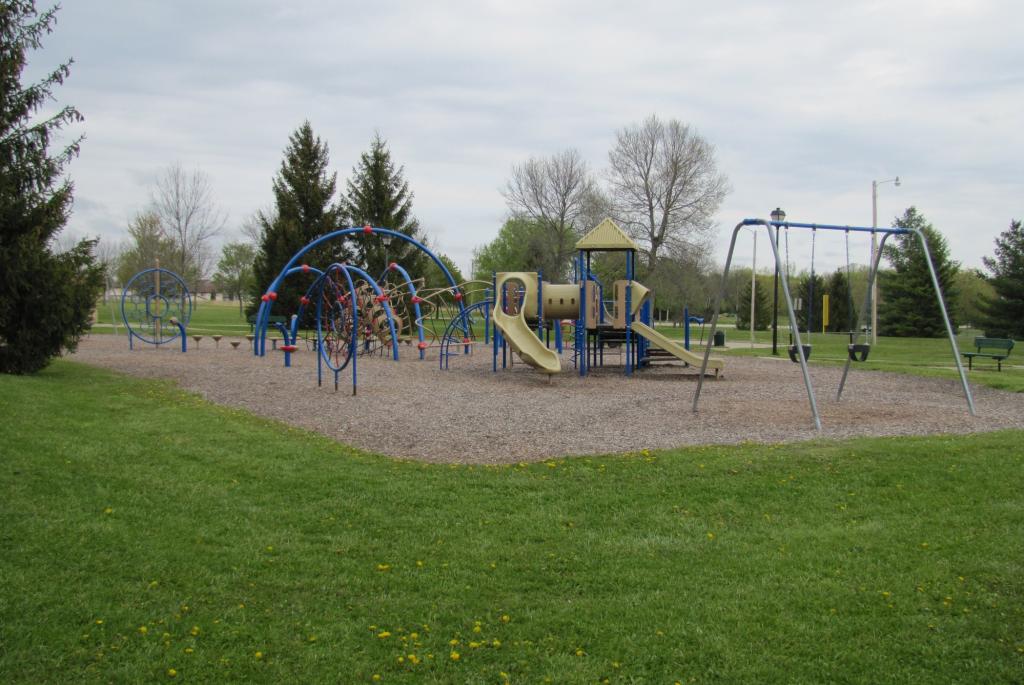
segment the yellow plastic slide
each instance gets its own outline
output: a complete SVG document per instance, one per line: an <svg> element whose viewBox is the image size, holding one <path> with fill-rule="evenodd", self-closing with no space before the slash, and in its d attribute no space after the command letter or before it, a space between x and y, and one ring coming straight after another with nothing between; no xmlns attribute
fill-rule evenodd
<svg viewBox="0 0 1024 685"><path fill-rule="evenodd" d="M542 342L527 325L523 314L513 315L504 314L497 306L492 313L493 321L497 329L501 331L511 348L518 353L524 362L547 374L559 373L561 369L559 356Z"/></svg>
<svg viewBox="0 0 1024 685"><path fill-rule="evenodd" d="M703 362L703 356L689 351L681 344L668 338L649 326L635 320L632 324L632 331L647 339L655 346L668 352L677 358L699 369ZM710 357L708 361L708 370L714 370L716 376L724 367L723 359L716 357Z"/></svg>

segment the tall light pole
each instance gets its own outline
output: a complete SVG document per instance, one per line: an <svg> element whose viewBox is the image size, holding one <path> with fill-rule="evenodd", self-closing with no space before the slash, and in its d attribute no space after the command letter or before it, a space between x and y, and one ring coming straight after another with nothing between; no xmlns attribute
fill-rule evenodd
<svg viewBox="0 0 1024 685"><path fill-rule="evenodd" d="M877 344L877 318L878 284L877 273L872 284L871 303L871 328L872 334L871 339L873 344ZM881 181L872 180L872 227L877 229L877 190L878 186L886 183L893 183L897 188L902 184L898 175L894 178ZM877 245L877 234L872 232L871 267L873 268L876 262L878 246Z"/></svg>
<svg viewBox="0 0 1024 685"><path fill-rule="evenodd" d="M773 313L772 324L772 355L778 355L777 343L778 323L778 295L779 265L776 259L774 275ZM778 207L771 212L771 221L779 223L784 222L786 217L786 213ZM775 238L776 250L778 245L779 227L775 227L776 234Z"/></svg>
<svg viewBox="0 0 1024 685"><path fill-rule="evenodd" d="M393 236L389 234L381 234L381 241L384 247L384 268L386 273L390 267L389 258L389 248L393 240Z"/></svg>

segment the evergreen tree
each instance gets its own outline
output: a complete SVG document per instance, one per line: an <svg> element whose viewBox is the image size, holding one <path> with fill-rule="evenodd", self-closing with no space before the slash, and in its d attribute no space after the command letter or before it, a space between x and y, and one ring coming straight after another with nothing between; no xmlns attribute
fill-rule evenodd
<svg viewBox="0 0 1024 685"><path fill-rule="evenodd" d="M423 236L417 220L412 213L413 194L403 177L404 167L395 167L385 140L377 133L371 143L370 150L362 154L347 184L346 198L343 203L344 213L352 224L357 226L366 225L391 229L423 242ZM395 238L388 247L378 236L360 236L355 239L356 260L375 278L383 272L388 262L400 263L413 276L423 273L428 258L419 249L407 242Z"/></svg>
<svg viewBox="0 0 1024 685"><path fill-rule="evenodd" d="M857 323L857 309L852 297L849 280L846 273L843 269L838 269L830 276L826 286L826 291L829 295L829 323L826 329L831 332L846 332L855 330Z"/></svg>
<svg viewBox="0 0 1024 685"><path fill-rule="evenodd" d="M343 227L343 214L340 204L335 202L337 174L328 172L329 152L327 144L314 135L311 125L307 120L290 137L281 166L273 181L274 207L273 212L259 212L257 216L261 240L253 268L252 302L248 311L253 312L258 308L261 296L295 253L315 238ZM289 315L297 310L300 298L312 282L314 276L297 274L282 283L274 309L276 314ZM307 254L301 262L325 270L331 263L345 261L352 257L346 241L332 240Z"/></svg>
<svg viewBox="0 0 1024 685"><path fill-rule="evenodd" d="M947 334L936 298L924 252L917 237L913 234L897 235L886 246L883 254L892 266L892 270L878 273L880 300L879 304L880 334L902 337L940 337ZM909 207L903 215L894 220L893 227L920 230L925 236L952 325L956 328L955 314L957 310L958 292L956 288L956 280L960 264L951 260L946 240L915 207Z"/></svg>
<svg viewBox="0 0 1024 685"><path fill-rule="evenodd" d="M767 294L771 286L771 281L758 278L756 282L755 295L754 330L767 330L770 325L772 317L771 304ZM750 331L750 316L751 284L748 278L745 288L741 291L741 295L737 304L736 319L736 330Z"/></svg>
<svg viewBox="0 0 1024 685"><path fill-rule="evenodd" d="M983 258L983 262L986 268L992 275L987 279L996 292L994 296L981 298L981 307L985 331L987 336L1024 339L1024 231L1021 220L1013 220L1007 230L1003 232L996 238L995 256Z"/></svg>
<svg viewBox="0 0 1024 685"><path fill-rule="evenodd" d="M6 0L0 4L0 371L7 373L32 373L44 367L51 358L74 347L89 325L90 314L104 285L104 271L92 254L96 240L85 240L57 255L50 247L68 219L72 202L73 184L62 176L66 166L78 152L81 138L76 138L56 155L49 152L51 137L65 126L83 120L79 112L71 105L37 118L38 111L51 108L52 90L69 76L71 60L61 64L41 80L24 88L20 81L27 62L27 51L40 48L42 37L52 31L57 7L39 15L32 0Z"/></svg>
<svg viewBox="0 0 1024 685"><path fill-rule="evenodd" d="M822 333L822 318L823 296L826 292L824 278L819 274L806 274L798 283L793 296L802 300L802 307L797 313L798 324L802 332L809 331L813 333ZM780 319L784 318L780 309Z"/></svg>

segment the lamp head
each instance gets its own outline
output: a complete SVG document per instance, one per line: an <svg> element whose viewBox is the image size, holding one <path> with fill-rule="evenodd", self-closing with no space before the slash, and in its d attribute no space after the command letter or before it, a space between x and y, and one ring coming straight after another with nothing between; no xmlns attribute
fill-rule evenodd
<svg viewBox="0 0 1024 685"><path fill-rule="evenodd" d="M899 176L896 176L894 180L894 184L897 188L898 187L902 184L901 183Z"/></svg>
<svg viewBox="0 0 1024 685"><path fill-rule="evenodd" d="M782 209L777 207L776 209L771 212L771 218L773 222L784 222L786 217L786 213Z"/></svg>
<svg viewBox="0 0 1024 685"><path fill-rule="evenodd" d="M381 235L381 240L383 244L386 248L390 246L393 240L394 236L389 234L383 233Z"/></svg>

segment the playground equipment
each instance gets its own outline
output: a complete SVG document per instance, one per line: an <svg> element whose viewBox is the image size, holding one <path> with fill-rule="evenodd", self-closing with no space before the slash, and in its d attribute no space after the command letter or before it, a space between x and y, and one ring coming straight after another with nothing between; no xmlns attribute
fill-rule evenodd
<svg viewBox="0 0 1024 685"><path fill-rule="evenodd" d="M613 222L607 218L577 242L578 255L574 262L575 282L571 284L555 284L544 281L540 274L527 272L503 272L495 274L493 285L494 301L492 315L495 326L493 345L492 369L496 371L498 355L501 349L503 367L507 365L507 348L518 354L524 362L550 376L561 371L562 322L569 319L574 327L573 361L581 376L586 376L590 367L603 365L606 346L617 346L623 349L626 375L631 375L635 368L648 366L652 362L653 348L695 367L702 358L659 333L651 326L652 292L633 278L637 245ZM591 271L592 252L625 252L627 277L612 283L613 300L605 302L603 285ZM555 351L543 339L547 321L555 335ZM710 365L716 376L725 367L722 359L715 359ZM530 324L536 324L536 334Z"/></svg>
<svg viewBox="0 0 1024 685"><path fill-rule="evenodd" d="M132 350L135 337L142 342L156 346L168 343L180 337L182 353L187 351L186 328L190 319L192 310L192 299L185 282L174 272L160 268L158 260L155 267L143 270L132 276L123 288L121 302L121 316L129 334L129 346Z"/></svg>
<svg viewBox="0 0 1024 685"><path fill-rule="evenodd" d="M926 258L934 290L945 325L953 356L970 414L975 415L975 407L960 358L955 335L948 316L938 279L933 266L926 239L922 232L915 228L874 228L820 224L813 224L757 219L743 219L733 230L720 288L715 300L711 325L711 337L716 333L721 303L724 297L730 267L739 231L745 227L764 227L768 234L782 286L791 328L794 332L796 349L802 349L800 334L790 290L787 270L780 269L781 259L773 228L819 230L852 232L881 233L882 238L870 267L864 305L858 317L858 329L863 327L864 318L870 307L871 291L877 272L885 242L891 235L913 235L917 237ZM794 354L801 369L815 428L821 431L821 423L816 400L807 367L807 354ZM704 376L710 361L710 347L706 347L692 407L693 412L697 412ZM851 344L836 396L836 402L841 399L851 363L861 353Z"/></svg>

